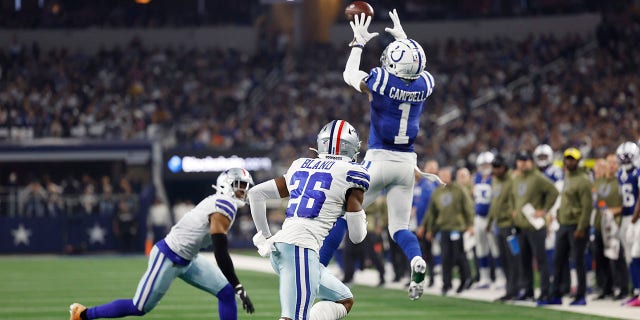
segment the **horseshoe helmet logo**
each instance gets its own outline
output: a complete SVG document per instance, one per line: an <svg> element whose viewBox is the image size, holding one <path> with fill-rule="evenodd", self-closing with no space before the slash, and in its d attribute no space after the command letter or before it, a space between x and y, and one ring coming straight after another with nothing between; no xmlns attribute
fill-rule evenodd
<svg viewBox="0 0 640 320"><path fill-rule="evenodd" d="M393 51L391 51L390 57L392 61L397 63L398 62L402 59L405 52L405 50L397 50L401 47L397 46ZM396 59L396 56L399 51L399 55Z"/></svg>

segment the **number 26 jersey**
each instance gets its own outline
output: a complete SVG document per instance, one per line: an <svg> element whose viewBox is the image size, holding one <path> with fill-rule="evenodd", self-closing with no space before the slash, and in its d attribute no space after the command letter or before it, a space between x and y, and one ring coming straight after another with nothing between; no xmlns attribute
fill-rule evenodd
<svg viewBox="0 0 640 320"><path fill-rule="evenodd" d="M283 242L318 251L328 233L338 219L344 215L346 207L346 196L349 189L360 189L366 192L369 187L369 175L365 168L356 163L339 160L333 160L321 158L301 158L294 161L284 176L286 181L290 196L286 210L286 217L281 230L272 237L274 242Z"/></svg>

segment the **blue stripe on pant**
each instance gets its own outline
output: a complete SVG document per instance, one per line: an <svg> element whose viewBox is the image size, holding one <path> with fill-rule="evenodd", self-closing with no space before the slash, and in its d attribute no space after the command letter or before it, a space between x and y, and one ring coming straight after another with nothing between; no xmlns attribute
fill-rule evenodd
<svg viewBox="0 0 640 320"><path fill-rule="evenodd" d="M140 280L135 295L133 299L121 299L105 304L89 308L86 313L88 319L107 318L118 318L126 316L140 316L151 311L162 298L175 278L179 278L195 287L218 297L219 301L219 319L237 319L237 308L234 291L216 264L209 258L202 257L198 255L187 265L176 264L155 245L151 251L146 272ZM168 255L174 254L170 251Z"/></svg>
<svg viewBox="0 0 640 320"><path fill-rule="evenodd" d="M320 278L320 266L318 253L312 250L285 243L275 243L276 251L272 254L271 259L273 269L279 274L281 309L281 317L284 317L297 320L305 320L310 318L310 309L318 293Z"/></svg>
<svg viewBox="0 0 640 320"><path fill-rule="evenodd" d="M214 264L211 259L197 255L188 265L184 266L176 265L170 260L155 245L150 254L148 267L144 275L140 280L133 301L134 305L141 311L148 312L154 308L162 298L169 288L174 279L178 278L195 287L216 296L228 283L218 266Z"/></svg>

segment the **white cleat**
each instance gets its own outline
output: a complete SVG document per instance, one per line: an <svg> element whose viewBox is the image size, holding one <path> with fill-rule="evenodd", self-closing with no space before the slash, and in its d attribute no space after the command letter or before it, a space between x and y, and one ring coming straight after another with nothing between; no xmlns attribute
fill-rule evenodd
<svg viewBox="0 0 640 320"><path fill-rule="evenodd" d="M81 313L87 309L86 307L81 304L77 303L74 303L69 306L70 320L81 320Z"/></svg>
<svg viewBox="0 0 640 320"><path fill-rule="evenodd" d="M412 259L411 264L411 280L408 291L410 300L415 300L419 299L422 295L424 290L424 282L426 270L426 263L422 257L417 257L417 256Z"/></svg>

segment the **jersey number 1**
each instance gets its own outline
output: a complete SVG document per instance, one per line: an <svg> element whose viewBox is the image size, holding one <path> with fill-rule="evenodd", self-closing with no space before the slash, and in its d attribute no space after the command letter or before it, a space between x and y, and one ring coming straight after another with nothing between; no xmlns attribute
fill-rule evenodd
<svg viewBox="0 0 640 320"><path fill-rule="evenodd" d="M408 121L411 105L410 103L401 103L398 107L402 112L400 119L398 134L394 138L394 144L406 144L409 142L409 138L407 135Z"/></svg>
<svg viewBox="0 0 640 320"><path fill-rule="evenodd" d="M298 171L293 174L289 183L290 186L298 186L290 192L290 197L289 206L286 210L286 217L293 217L294 215L305 218L313 218L317 217L326 199L325 190L329 190L332 180L331 174L326 172L316 172L310 175L308 171Z"/></svg>

